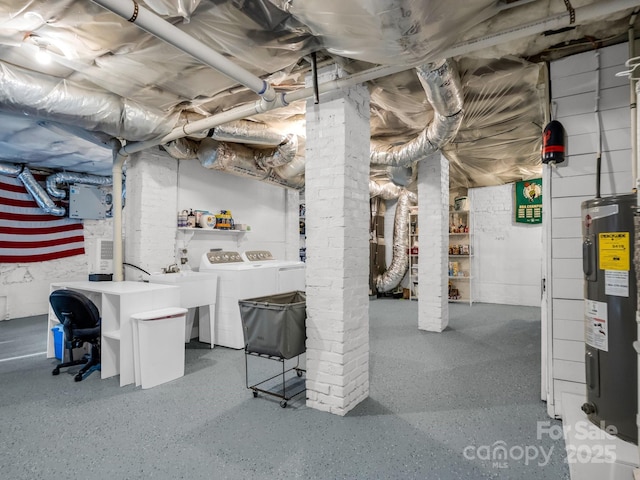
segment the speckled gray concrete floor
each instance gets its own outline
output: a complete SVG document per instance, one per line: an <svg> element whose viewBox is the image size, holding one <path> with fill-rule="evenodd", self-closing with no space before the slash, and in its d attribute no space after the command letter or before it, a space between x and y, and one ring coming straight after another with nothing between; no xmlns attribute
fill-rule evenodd
<svg viewBox="0 0 640 480"><path fill-rule="evenodd" d="M19 337L27 345L21 354L44 351L45 318L0 322L0 476L3 480L34 479L250 479L469 479L492 478L517 479L569 479L563 441L537 435L537 422L561 423L549 419L540 396L540 309L480 304L472 306L450 304L450 328L440 334L417 331L417 302L379 298L370 302L371 336L371 396L343 418L306 408L303 399L294 400L283 410L274 399L254 398L245 387L243 352L222 348L210 350L195 342L188 344L186 374L181 379L147 390L130 386L119 388L117 378L101 380L95 373L79 384L67 373L54 378L50 373L55 361L41 355L3 362L15 353L7 348ZM487 454L499 451L499 446L507 449L507 458L500 462L485 459ZM272 366L253 362L251 372L259 377ZM542 455L551 451L550 459L546 464Z"/></svg>

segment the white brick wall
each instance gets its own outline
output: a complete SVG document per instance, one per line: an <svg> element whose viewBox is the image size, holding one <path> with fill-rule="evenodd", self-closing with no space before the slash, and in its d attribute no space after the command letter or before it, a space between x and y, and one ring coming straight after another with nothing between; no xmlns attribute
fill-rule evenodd
<svg viewBox="0 0 640 480"><path fill-rule="evenodd" d="M562 416L561 396L563 392L585 394L583 291L580 203L595 196L595 162L598 137L594 113L597 64L594 52L588 52L550 63L550 72L552 99L557 106L557 118L564 126L568 134L567 160L551 171L551 253L551 337L548 361L551 365L548 401L549 415ZM615 73L623 70L628 51L627 43L600 49L600 104L603 139L602 178L602 195L629 193L635 183L631 175L629 94L628 79L615 77Z"/></svg>
<svg viewBox="0 0 640 480"><path fill-rule="evenodd" d="M542 228L542 224L522 224L514 222L514 183L505 185L470 189L469 195L473 216L474 255L473 272L474 300L479 302L514 305L541 306Z"/></svg>
<svg viewBox="0 0 640 480"><path fill-rule="evenodd" d="M441 332L447 327L449 321L448 300L448 283L449 207L449 165L442 153L438 152L420 161L418 165L418 224L420 225L418 271L419 276L418 291L419 312L418 317L418 328L422 330Z"/></svg>
<svg viewBox="0 0 640 480"><path fill-rule="evenodd" d="M321 98L321 105L307 104L306 179L305 200L306 204L307 252L307 406L340 415L345 414L368 396L369 389L368 244L369 197L368 193L369 157L369 100L367 88L359 86Z"/></svg>
<svg viewBox="0 0 640 480"><path fill-rule="evenodd" d="M127 196L125 210L125 232L124 260L149 272L156 272L175 261L175 247L177 204L177 181L178 161L157 149L152 149L137 154L128 160L126 178ZM125 280L136 280L141 276L139 271L125 268Z"/></svg>

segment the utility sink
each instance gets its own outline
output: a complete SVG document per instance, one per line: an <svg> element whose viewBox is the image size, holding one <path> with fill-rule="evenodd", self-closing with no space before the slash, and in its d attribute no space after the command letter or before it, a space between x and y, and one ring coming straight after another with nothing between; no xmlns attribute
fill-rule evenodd
<svg viewBox="0 0 640 480"><path fill-rule="evenodd" d="M150 275L148 280L150 283L175 284L180 287L181 308L191 308L206 305L216 304L217 286L218 278L215 273L188 271L181 271L181 272L161 274L154 274Z"/></svg>
<svg viewBox="0 0 640 480"><path fill-rule="evenodd" d="M180 289L180 306L188 309L186 324L185 339L187 343L191 340L192 336L196 308L199 308L199 327L198 332L200 342L209 343L213 349L215 341L215 307L217 295L218 276L214 273L190 271L181 271L181 272L161 274L153 274L148 277L149 283L155 283L177 285Z"/></svg>

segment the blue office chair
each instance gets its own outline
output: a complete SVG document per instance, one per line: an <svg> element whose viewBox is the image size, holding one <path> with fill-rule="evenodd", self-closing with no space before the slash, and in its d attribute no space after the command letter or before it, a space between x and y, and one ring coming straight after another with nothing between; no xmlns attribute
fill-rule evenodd
<svg viewBox="0 0 640 480"><path fill-rule="evenodd" d="M84 295L76 291L61 289L50 293L49 301L56 316L63 326L64 334L64 346L69 352L69 361L58 364L52 372L53 375L58 375L61 368L77 365L84 365L74 378L76 382L81 381L95 370L100 370L100 352L101 320L99 312L95 304ZM85 342L91 344L90 353L84 355L82 359L73 360L73 349L82 347Z"/></svg>

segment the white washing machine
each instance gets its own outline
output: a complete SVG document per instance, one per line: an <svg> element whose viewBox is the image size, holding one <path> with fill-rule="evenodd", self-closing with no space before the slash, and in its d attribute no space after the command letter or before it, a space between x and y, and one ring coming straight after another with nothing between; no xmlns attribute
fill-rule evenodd
<svg viewBox="0 0 640 480"><path fill-rule="evenodd" d="M255 250L251 251L246 251L242 253L242 258L251 264L267 266L276 270L276 288L279 293L299 290L305 292L305 263L300 261L294 261L278 260L274 258L270 251L264 250Z"/></svg>
<svg viewBox="0 0 640 480"><path fill-rule="evenodd" d="M245 345L238 300L280 293L276 290L277 271L269 266L258 263L251 263L244 261L238 252L226 251L211 251L202 255L199 268L199 272L215 272L219 279L216 307L215 340L217 345L238 349L242 349Z"/></svg>

